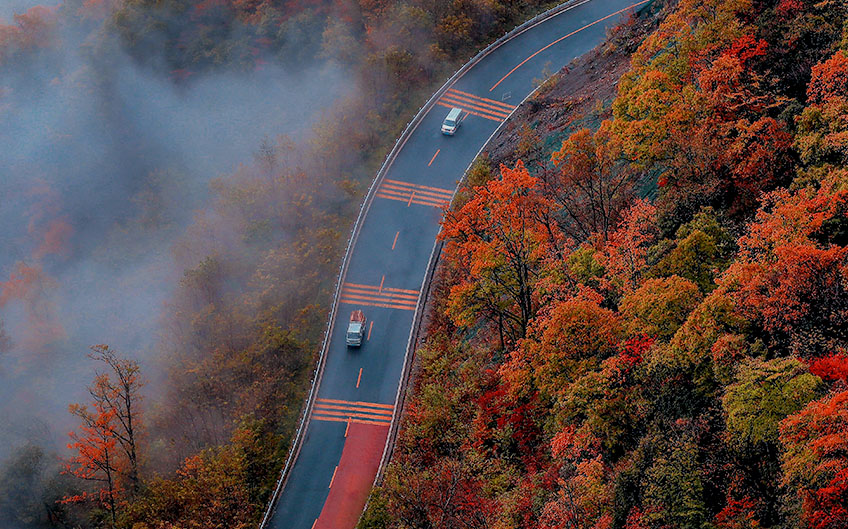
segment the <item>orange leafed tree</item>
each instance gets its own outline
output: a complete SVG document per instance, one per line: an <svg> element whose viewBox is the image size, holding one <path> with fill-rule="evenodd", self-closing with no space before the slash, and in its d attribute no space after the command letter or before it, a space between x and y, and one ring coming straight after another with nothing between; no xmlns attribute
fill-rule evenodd
<svg viewBox="0 0 848 529"><path fill-rule="evenodd" d="M141 429L139 404L141 399L139 393L143 385L138 364L134 361L120 358L106 345L93 346L89 357L108 366L108 372L97 373L92 384L87 388L91 398L90 404L71 404L68 411L82 421L78 431L70 433L71 443L67 446L75 453L66 464L65 472L86 481L98 484L96 494L86 493L65 497L63 502L80 502L94 498L109 511L114 526L119 498L125 490L133 495L138 491L140 482L138 444Z"/></svg>
<svg viewBox="0 0 848 529"><path fill-rule="evenodd" d="M486 185L475 188L473 197L459 209L447 212L440 237L447 242L445 250L452 262L465 271L465 279L451 289L449 300L451 317L460 325L471 325L479 315L486 315L497 322L502 344L508 341L513 342L525 334L529 322L540 306L534 290L544 264L552 257L561 257L565 240L553 218L551 202L540 193L538 179L530 175L520 160L513 169L501 166L501 178L489 181Z"/></svg>
<svg viewBox="0 0 848 529"><path fill-rule="evenodd" d="M842 186L842 178L836 171L823 180L819 189L806 189L794 193L787 191L776 192L767 197L747 235L740 238L740 254L723 279L724 283L735 288L734 296L743 315L751 321L758 322L774 341L803 356L818 356L848 346L848 294L848 249L845 238L846 221L844 212L848 204L848 192Z"/></svg>
<svg viewBox="0 0 848 529"><path fill-rule="evenodd" d="M68 433L72 441L67 447L76 453L65 465L65 472L83 480L96 483L96 492L92 494L88 492L64 497L63 503L82 502L93 499L109 510L113 527L116 522L117 503L120 487L118 476L124 469L117 453L117 441L113 434L115 426L115 412L96 404L91 408L78 404L69 405L69 412L81 419L80 431Z"/></svg>
<svg viewBox="0 0 848 529"><path fill-rule="evenodd" d="M634 291L638 287L649 268L648 250L659 238L659 231L656 221L656 208L648 201L638 200L623 214L624 218L599 253L599 261L606 271L606 285L608 289L622 293L628 293Z"/></svg>
<svg viewBox="0 0 848 529"><path fill-rule="evenodd" d="M605 122L596 134L585 128L575 132L564 141L559 151L553 153L552 160L557 169L553 178L546 182L546 193L550 194L562 209L566 217L563 230L576 239L586 240L598 233L605 240L621 219L621 211L632 201L635 181L635 172L626 164L619 163L620 156L608 130L609 122Z"/></svg>

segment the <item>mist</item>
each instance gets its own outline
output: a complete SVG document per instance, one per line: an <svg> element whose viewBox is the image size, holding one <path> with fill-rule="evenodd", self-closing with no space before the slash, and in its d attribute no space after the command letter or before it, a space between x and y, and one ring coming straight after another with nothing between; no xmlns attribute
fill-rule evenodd
<svg viewBox="0 0 848 529"><path fill-rule="evenodd" d="M38 0L4 0L0 5L0 23L7 23L11 22L15 14L20 14L25 12L30 8L39 5L44 5L49 6L58 5L59 1L51 1L41 2Z"/></svg>
<svg viewBox="0 0 848 529"><path fill-rule="evenodd" d="M321 114L346 92L347 73L330 61L289 71L270 60L250 71L222 68L184 78L150 64L138 65L118 46L92 46L90 33L61 25L51 29L51 45L32 50L4 65L0 54L0 287L0 321L5 329L0 341L0 460L30 441L60 453L74 424L67 412L67 403L85 400L85 387L93 377L93 364L85 357L91 345L105 343L140 362L147 377L155 381L157 366L152 362L160 335L160 317L182 274L173 257L173 246L209 197L209 183L250 161L264 139L285 135L295 138L305 137ZM17 0L0 5L0 21L31 7L32 2Z"/></svg>

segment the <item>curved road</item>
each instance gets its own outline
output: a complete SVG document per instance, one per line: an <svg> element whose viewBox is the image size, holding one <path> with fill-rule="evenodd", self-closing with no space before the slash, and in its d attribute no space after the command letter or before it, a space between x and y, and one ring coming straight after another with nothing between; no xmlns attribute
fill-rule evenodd
<svg viewBox="0 0 848 529"><path fill-rule="evenodd" d="M505 42L452 82L451 86L429 110L407 140L378 185L349 256L320 381L301 449L288 475L273 514L266 527L276 529L354 529L377 472L386 442L420 289L439 228L442 204L449 201L467 166L509 113L534 89L533 82L547 69L555 70L603 42L606 30L647 0L585 0ZM344 338L351 310L363 309L368 317L367 338L360 349L347 349ZM455 137L440 134L441 122L450 107L461 107L469 113Z"/></svg>

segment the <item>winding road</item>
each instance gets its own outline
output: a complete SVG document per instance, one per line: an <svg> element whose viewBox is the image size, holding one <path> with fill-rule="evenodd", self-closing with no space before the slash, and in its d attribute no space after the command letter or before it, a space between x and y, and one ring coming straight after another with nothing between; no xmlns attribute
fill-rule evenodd
<svg viewBox="0 0 848 529"><path fill-rule="evenodd" d="M533 81L549 70L554 71L603 42L607 29L649 1L619 0L581 0L540 22L531 25L485 53L446 84L417 117L371 188L348 250L321 362L297 448L262 527L272 529L354 529L380 466L387 443L407 359L406 352L418 305L425 301L420 293L439 228L441 206L450 201L467 167L508 115L534 90ZM366 340L360 349L347 349L344 336L351 310L363 309L368 318ZM461 107L469 114L454 137L440 134L441 122L450 107Z"/></svg>

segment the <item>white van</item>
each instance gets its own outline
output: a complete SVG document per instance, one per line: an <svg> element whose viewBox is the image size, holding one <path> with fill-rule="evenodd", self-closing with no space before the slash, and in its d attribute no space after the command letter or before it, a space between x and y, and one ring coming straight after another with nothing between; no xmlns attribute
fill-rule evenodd
<svg viewBox="0 0 848 529"><path fill-rule="evenodd" d="M454 135L461 124L465 116L465 114L461 108L451 108L451 109L444 120L441 127L441 132L446 135Z"/></svg>

